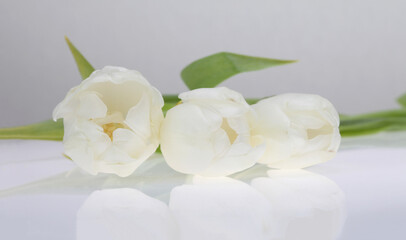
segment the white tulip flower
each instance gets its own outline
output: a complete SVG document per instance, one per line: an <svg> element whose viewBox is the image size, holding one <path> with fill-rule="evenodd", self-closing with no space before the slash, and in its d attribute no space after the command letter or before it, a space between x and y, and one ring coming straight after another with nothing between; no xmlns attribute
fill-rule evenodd
<svg viewBox="0 0 406 240"><path fill-rule="evenodd" d="M253 146L251 136L248 116L251 109L241 94L224 87L219 88L206 88L198 89L183 93L178 96L182 101L182 103L169 110L166 115L161 128L161 148L163 156L169 165L175 170L184 173L205 176L225 176L248 168L254 165L263 153L265 145Z"/></svg>
<svg viewBox="0 0 406 240"><path fill-rule="evenodd" d="M270 167L275 168L287 169L292 168L302 168L324 162L334 157L339 147L341 138L339 131L339 116L333 105L327 100L317 95L305 94L283 94L262 100L252 106L254 110L252 130L256 144L266 143L266 149L265 153L258 162L266 164Z"/></svg>
<svg viewBox="0 0 406 240"><path fill-rule="evenodd" d="M135 169L154 153L159 144L159 131L163 116L162 108L164 103L162 96L158 90L150 85L148 81L138 72L119 67L113 67L109 66L94 72L78 86L70 90L65 98L55 109L53 113L54 120L64 118L64 137L63 141L66 155L70 157L79 167L92 174L103 173L113 173L123 177L130 175Z"/></svg>

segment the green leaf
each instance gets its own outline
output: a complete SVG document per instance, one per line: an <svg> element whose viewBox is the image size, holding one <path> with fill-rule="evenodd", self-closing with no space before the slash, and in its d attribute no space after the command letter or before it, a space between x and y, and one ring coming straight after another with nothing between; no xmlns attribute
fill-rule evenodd
<svg viewBox="0 0 406 240"><path fill-rule="evenodd" d="M397 102L404 108L406 108L406 94L405 94L401 96L397 99Z"/></svg>
<svg viewBox="0 0 406 240"><path fill-rule="evenodd" d="M180 98L179 100L178 95L173 95L169 94L167 95L162 95L165 103L170 102L172 103L176 103L180 101Z"/></svg>
<svg viewBox="0 0 406 240"><path fill-rule="evenodd" d="M52 120L48 120L34 124L23 126L10 128L6 128L0 129L0 139L28 139L49 140L54 140L59 141L63 139L63 132L64 134L63 125L63 121L59 119L56 123Z"/></svg>
<svg viewBox="0 0 406 240"><path fill-rule="evenodd" d="M80 74L83 80L89 77L91 73L95 70L93 67L85 58L79 51L72 43L68 38L69 37L65 36L65 39L74 58L80 73Z"/></svg>
<svg viewBox="0 0 406 240"><path fill-rule="evenodd" d="M182 70L181 77L189 89L204 88L210 88L216 86L225 80L236 74L250 71L254 71L276 66L297 62L293 60L284 60L272 59L248 56L226 52L221 52L203 58L193 62Z"/></svg>

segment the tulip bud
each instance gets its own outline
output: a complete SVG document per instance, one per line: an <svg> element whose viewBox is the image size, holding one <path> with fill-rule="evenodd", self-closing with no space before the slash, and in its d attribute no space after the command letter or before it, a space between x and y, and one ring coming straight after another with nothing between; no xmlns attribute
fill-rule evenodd
<svg viewBox="0 0 406 240"><path fill-rule="evenodd" d="M177 171L189 174L196 174L204 176L225 176L248 168L254 165L263 152L263 146L254 147L251 143L251 136L248 115L251 110L249 106L245 101L242 95L225 87L217 88L198 89L180 94L179 97L182 101L182 103L169 110L167 113L161 129L161 147L162 153L165 159L170 166Z"/></svg>
<svg viewBox="0 0 406 240"><path fill-rule="evenodd" d="M303 94L283 94L262 100L252 106L254 110L252 125L252 132L256 144L266 144L266 150L264 154L258 162L265 164L273 168L303 168L324 162L334 157L339 147L341 138L339 131L339 116L333 105L327 100L317 95Z"/></svg>

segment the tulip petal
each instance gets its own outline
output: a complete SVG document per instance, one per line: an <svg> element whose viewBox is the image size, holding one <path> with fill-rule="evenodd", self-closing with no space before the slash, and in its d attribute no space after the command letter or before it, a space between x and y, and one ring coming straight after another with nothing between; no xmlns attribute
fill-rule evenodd
<svg viewBox="0 0 406 240"><path fill-rule="evenodd" d="M94 154L91 149L86 137L83 133L77 132L75 134L71 134L65 141L64 139L64 144L65 154L68 156L81 168L93 175L95 175L98 173L95 162L91 160L94 159Z"/></svg>
<svg viewBox="0 0 406 240"><path fill-rule="evenodd" d="M72 115L75 111L79 102L78 100L74 98L77 94L78 90L78 87L73 87L75 88L70 89L66 96L64 100L57 105L53 111L52 117L53 116L54 121L61 118L67 117L67 115Z"/></svg>
<svg viewBox="0 0 406 240"><path fill-rule="evenodd" d="M149 138L151 134L150 127L150 103L146 95L143 95L137 104L137 105L131 108L130 109L127 114L125 122L135 133L140 135L145 138Z"/></svg>
<svg viewBox="0 0 406 240"><path fill-rule="evenodd" d="M117 147L113 145L113 146L106 150L102 156L101 155L98 162L98 168L100 172L109 173L114 173L121 177L126 177L132 174L136 168L142 164L145 161L132 158L125 152L121 150Z"/></svg>
<svg viewBox="0 0 406 240"><path fill-rule="evenodd" d="M229 149L231 145L229 138L226 132L222 129L218 129L218 130L214 132L210 140L213 142L213 145L216 157L217 156L222 156L226 154L226 153Z"/></svg>
<svg viewBox="0 0 406 240"><path fill-rule="evenodd" d="M167 163L173 168L178 171L186 173L197 173L203 169L205 169L212 160L215 155L214 147L212 141L212 136L220 127L222 120L221 116L209 110L201 108L195 105L187 103L185 103L175 107L168 111L161 128L161 149Z"/></svg>
<svg viewBox="0 0 406 240"><path fill-rule="evenodd" d="M199 175L207 177L227 176L228 175L245 170L246 169L252 167L263 154L265 149L265 145L261 145L253 148L244 144L239 144L237 145L233 145L230 150L229 155L224 156L220 159L217 159L212 162L210 166L200 173ZM241 155L241 150L236 150L239 152L237 156L234 151L239 148L245 149L246 153Z"/></svg>
<svg viewBox="0 0 406 240"><path fill-rule="evenodd" d="M231 90L225 87L220 87L218 88L211 88L207 89L205 88L197 89L187 92L179 94L179 98L185 103L192 102L195 104L203 106L211 109L216 111L224 117L228 118L234 116L243 115L250 109L244 98L240 93Z"/></svg>
<svg viewBox="0 0 406 240"><path fill-rule="evenodd" d="M99 97L96 93L84 93L80 98L80 103L79 107L77 111L78 116L88 119L101 118L106 116L107 112L107 107L104 103Z"/></svg>
<svg viewBox="0 0 406 240"><path fill-rule="evenodd" d="M113 145L122 151L128 153L132 158L136 158L140 160L146 160L150 155L154 153L156 149L158 144L151 144L147 145L147 141L136 134L132 131L128 129L118 128L120 129L115 130L113 134Z"/></svg>

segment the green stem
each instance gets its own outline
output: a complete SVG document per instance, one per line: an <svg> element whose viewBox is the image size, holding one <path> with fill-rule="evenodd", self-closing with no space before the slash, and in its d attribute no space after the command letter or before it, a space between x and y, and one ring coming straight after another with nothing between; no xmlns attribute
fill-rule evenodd
<svg viewBox="0 0 406 240"><path fill-rule="evenodd" d="M349 124L344 124L340 126L340 132L343 137L347 137L365 135L377 133L383 131L401 131L406 130L406 117L390 117L386 118L382 118L372 119L356 122Z"/></svg>
<svg viewBox="0 0 406 240"><path fill-rule="evenodd" d="M389 110L369 113L351 116L340 115L340 131L342 136L345 137L365 135L377 133L383 131L401 131L406 130L406 109L397 109L393 110Z"/></svg>
<svg viewBox="0 0 406 240"><path fill-rule="evenodd" d="M61 141L63 138L63 121L59 119L56 123L52 120L47 120L42 122L18 127L6 128L0 129L0 139L29 139L46 140L50 140Z"/></svg>
<svg viewBox="0 0 406 240"><path fill-rule="evenodd" d="M366 119L377 118L396 117L406 117L406 109L396 109L394 110L388 110L376 112L369 113L356 115L349 116L347 115L340 115L340 118L342 123L348 121L361 120Z"/></svg>

